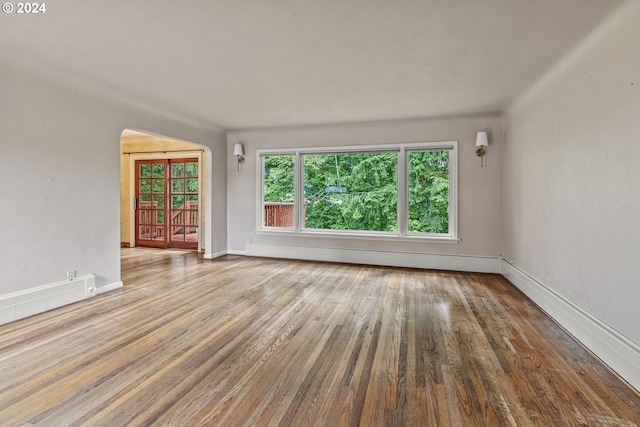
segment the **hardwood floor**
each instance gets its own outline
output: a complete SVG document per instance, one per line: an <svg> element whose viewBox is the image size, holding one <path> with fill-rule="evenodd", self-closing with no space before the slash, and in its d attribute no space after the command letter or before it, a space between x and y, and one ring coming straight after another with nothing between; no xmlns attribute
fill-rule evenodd
<svg viewBox="0 0 640 427"><path fill-rule="evenodd" d="M196 253L147 249L122 249L122 265L125 288L0 327L0 426L38 425L55 426L98 425L242 426L246 425L321 426L631 426L640 425L640 396L554 323L501 276L228 256L214 260L203 260Z"/></svg>

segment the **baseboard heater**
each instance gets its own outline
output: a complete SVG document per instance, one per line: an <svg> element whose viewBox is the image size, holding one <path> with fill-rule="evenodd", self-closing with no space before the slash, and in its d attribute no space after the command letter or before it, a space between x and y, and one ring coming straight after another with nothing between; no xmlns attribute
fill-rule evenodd
<svg viewBox="0 0 640 427"><path fill-rule="evenodd" d="M69 280L62 281L4 295L0 295L0 324L6 323L40 313L78 301L96 295L95 278L94 274L88 274Z"/></svg>

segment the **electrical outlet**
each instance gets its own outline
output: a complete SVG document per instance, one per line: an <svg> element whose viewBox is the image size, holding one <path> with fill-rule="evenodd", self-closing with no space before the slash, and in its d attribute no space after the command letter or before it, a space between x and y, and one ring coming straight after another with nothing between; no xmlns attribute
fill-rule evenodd
<svg viewBox="0 0 640 427"><path fill-rule="evenodd" d="M72 280L76 278L76 270L71 270L73 271L67 271L67 280Z"/></svg>

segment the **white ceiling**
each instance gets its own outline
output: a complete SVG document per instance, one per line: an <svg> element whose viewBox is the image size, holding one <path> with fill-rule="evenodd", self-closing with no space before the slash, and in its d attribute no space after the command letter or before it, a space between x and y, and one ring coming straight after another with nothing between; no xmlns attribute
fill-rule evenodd
<svg viewBox="0 0 640 427"><path fill-rule="evenodd" d="M173 0L55 0L46 3L46 14L34 15L0 14L0 60L59 78L71 79L80 91L84 88L119 96L163 110L192 121L228 129L455 115L503 110L624 0Z"/></svg>

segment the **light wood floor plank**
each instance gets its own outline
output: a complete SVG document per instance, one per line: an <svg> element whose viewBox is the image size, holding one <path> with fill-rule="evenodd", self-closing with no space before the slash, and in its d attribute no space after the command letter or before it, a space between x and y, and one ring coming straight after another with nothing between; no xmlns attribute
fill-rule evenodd
<svg viewBox="0 0 640 427"><path fill-rule="evenodd" d="M558 326L501 276L493 275L227 256L211 261L191 252L125 248L121 253L125 288L0 327L0 425L67 426L484 426L640 426L640 396Z"/></svg>

